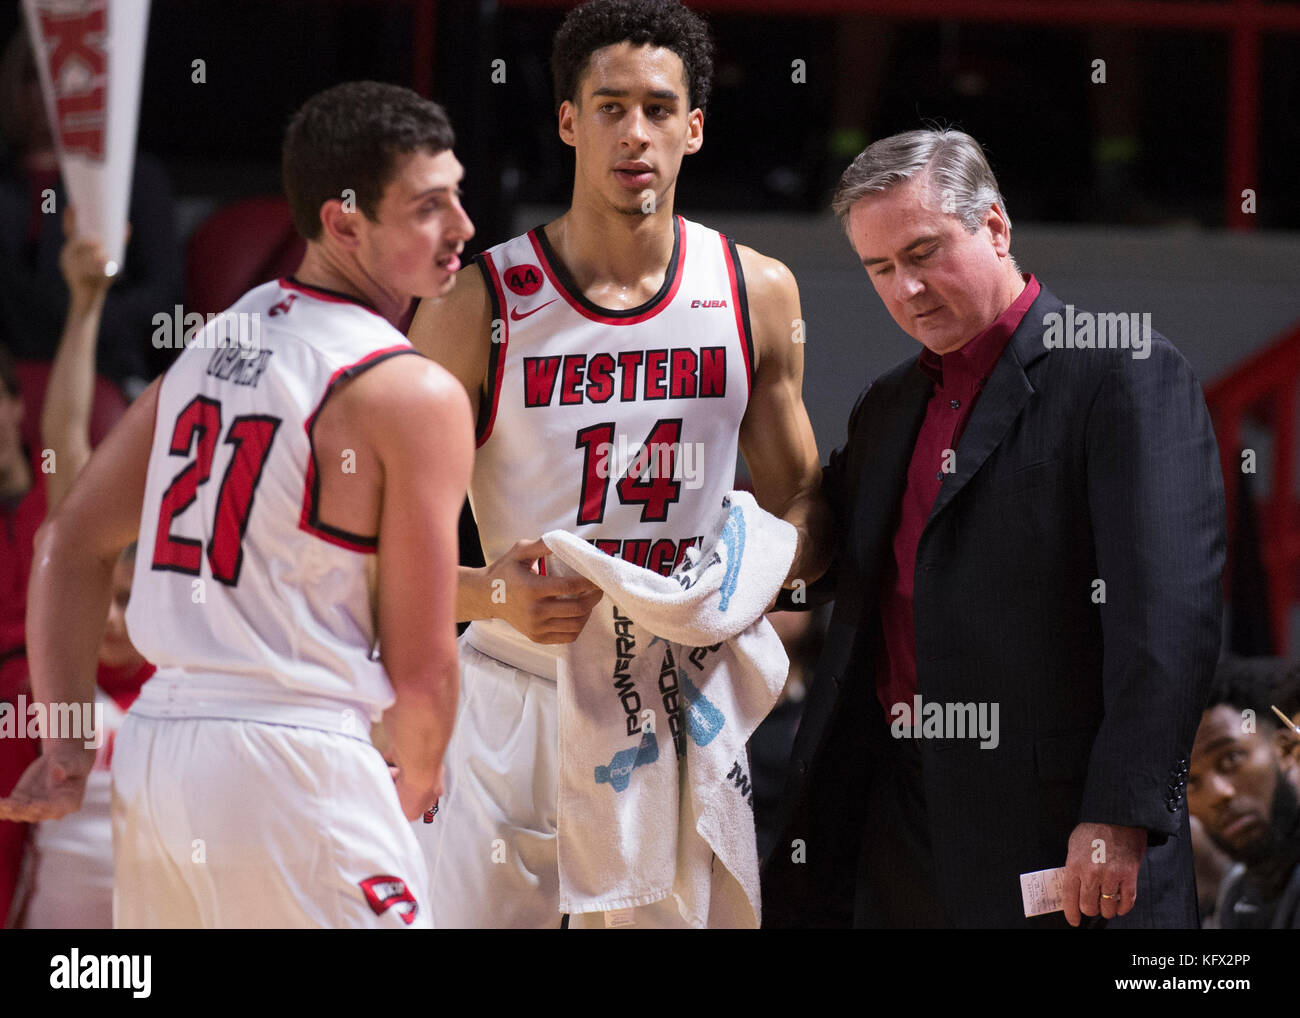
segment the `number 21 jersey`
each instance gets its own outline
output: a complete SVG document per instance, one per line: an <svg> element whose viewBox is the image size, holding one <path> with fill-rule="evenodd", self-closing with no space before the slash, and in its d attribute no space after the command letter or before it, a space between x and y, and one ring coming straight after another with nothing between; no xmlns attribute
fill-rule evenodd
<svg viewBox="0 0 1300 1018"><path fill-rule="evenodd" d="M333 528L319 518L319 475L322 470L349 470L346 463L317 462L311 440L313 425L326 400L340 383L395 355L415 353L406 338L371 307L345 295L284 279L254 288L198 334L198 341L180 355L161 381L127 624L132 643L159 669L154 679L225 702L281 704L315 700L353 703L373 717L393 701L391 684L371 650L375 646L374 567L377 538Z"/></svg>

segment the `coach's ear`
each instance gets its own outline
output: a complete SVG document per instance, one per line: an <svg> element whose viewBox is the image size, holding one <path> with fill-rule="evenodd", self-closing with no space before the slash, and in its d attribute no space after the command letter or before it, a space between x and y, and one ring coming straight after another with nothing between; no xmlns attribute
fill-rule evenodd
<svg viewBox="0 0 1300 1018"><path fill-rule="evenodd" d="M345 202L342 198L333 198L322 203L319 214L324 234L348 250L355 250L360 244L361 221L364 214L357 210L354 201Z"/></svg>

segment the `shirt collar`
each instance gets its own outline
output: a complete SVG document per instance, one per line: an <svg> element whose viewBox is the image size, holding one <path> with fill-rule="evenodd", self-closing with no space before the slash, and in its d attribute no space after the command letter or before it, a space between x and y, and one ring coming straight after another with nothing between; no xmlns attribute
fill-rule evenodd
<svg viewBox="0 0 1300 1018"><path fill-rule="evenodd" d="M990 375L1010 339L1042 289L1033 274L1025 274L1023 278L1026 284L1021 294L991 325L959 349L941 356L925 348L920 355L919 366L938 387L943 388L944 368L946 364L956 374L967 375L982 381Z"/></svg>

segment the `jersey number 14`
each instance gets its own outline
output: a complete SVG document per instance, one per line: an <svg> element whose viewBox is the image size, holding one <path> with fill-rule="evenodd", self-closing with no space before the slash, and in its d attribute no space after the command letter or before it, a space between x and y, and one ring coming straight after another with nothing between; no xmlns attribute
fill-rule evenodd
<svg viewBox="0 0 1300 1018"><path fill-rule="evenodd" d="M681 484L675 477L681 446L682 419L658 419L615 486L621 504L642 506L641 523L667 521L668 507L679 500ZM575 447L584 451L583 480L577 520L578 525L603 523L614 452L615 424L603 423L584 428L577 433Z"/></svg>

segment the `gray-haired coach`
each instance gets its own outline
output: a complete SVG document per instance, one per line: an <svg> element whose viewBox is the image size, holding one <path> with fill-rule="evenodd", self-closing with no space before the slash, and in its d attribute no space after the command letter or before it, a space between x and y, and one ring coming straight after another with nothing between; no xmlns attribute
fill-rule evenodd
<svg viewBox="0 0 1300 1018"><path fill-rule="evenodd" d="M1060 925L1098 914L1114 926L1191 927L1197 920L1185 786L1189 750L1218 655L1225 538L1222 485L1216 446L1200 386L1185 360L1136 307L1080 311L1065 305L1013 262L1006 206L978 143L957 131L915 131L880 140L864 151L843 174L833 205L877 293L899 326L921 344L920 354L878 378L858 401L844 443L824 470L824 492L836 519L833 619L798 735L778 829L784 832L764 867L764 924L813 925L1002 927ZM1026 919L1020 875L1064 866L1063 910Z"/></svg>

